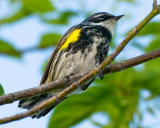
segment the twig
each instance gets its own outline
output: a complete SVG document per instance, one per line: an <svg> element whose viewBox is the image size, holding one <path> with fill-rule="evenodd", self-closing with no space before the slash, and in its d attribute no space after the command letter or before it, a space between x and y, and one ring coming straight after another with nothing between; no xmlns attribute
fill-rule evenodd
<svg viewBox="0 0 160 128"><path fill-rule="evenodd" d="M153 8L156 9L157 7L157 0L154 0L153 4Z"/></svg>
<svg viewBox="0 0 160 128"><path fill-rule="evenodd" d="M56 80L56 81L45 84L43 84L40 86L24 90L12 93L7 94L2 96L0 96L0 105L8 104L9 103L13 103L15 101L27 98L34 96L39 95L50 92L57 89L64 88L64 86L69 85L76 81L82 77L84 76L84 72L83 74L78 74L74 76L70 76L72 77L69 79L65 78L61 80Z"/></svg>
<svg viewBox="0 0 160 128"><path fill-rule="evenodd" d="M150 60L155 59L159 57L160 57L160 49L159 49L152 51L148 53L135 57L128 60L116 63L106 67L103 71L103 72L101 73L106 74L112 73L124 70L137 65L141 64ZM0 124L7 123L12 121L21 119L33 114L44 108L54 104L58 101L55 99L59 98L57 99L63 99L64 96L75 89L75 85L77 84L73 84L59 94L58 95L51 98L45 102L39 105L40 106L35 106L35 107L26 112L22 113L12 116L0 119ZM80 78L84 75L76 75L75 77L76 79L76 76ZM51 84L47 86L53 85ZM72 82L72 77L71 80ZM25 94L24 92L23 94ZM58 84L58 81L57 82ZM55 83L56 85L56 82ZM53 84L54 86L54 83Z"/></svg>
<svg viewBox="0 0 160 128"><path fill-rule="evenodd" d="M160 14L160 4L158 7L157 2L157 0L154 0L153 5L153 9L158 9L159 11Z"/></svg>
<svg viewBox="0 0 160 128"><path fill-rule="evenodd" d="M157 58L160 57L160 48L158 49L157 49L148 53L132 58L124 61L113 64L110 64L112 65L106 67L103 71L102 73L105 74L113 73L117 72L122 71L131 67L133 67L143 63Z"/></svg>
<svg viewBox="0 0 160 128"><path fill-rule="evenodd" d="M153 4L153 8L156 9L157 7L157 0L154 0Z"/></svg>
<svg viewBox="0 0 160 128"><path fill-rule="evenodd" d="M47 83L49 84L44 84L40 86L24 90L12 93L6 95L0 96L0 105L1 105L14 102L15 101L19 100L33 96L34 96L50 92L56 89L63 88L66 84L67 83L69 85L78 80L88 73L87 71L86 73L80 74L74 75L76 76L71 76L70 79L65 78L61 80L58 80L53 82ZM103 76L104 75L112 73L121 71L129 68L140 64L148 61L159 57L160 55L160 49L158 49L151 52L135 57L128 60L127 60L113 64L110 65L105 68L102 72Z"/></svg>

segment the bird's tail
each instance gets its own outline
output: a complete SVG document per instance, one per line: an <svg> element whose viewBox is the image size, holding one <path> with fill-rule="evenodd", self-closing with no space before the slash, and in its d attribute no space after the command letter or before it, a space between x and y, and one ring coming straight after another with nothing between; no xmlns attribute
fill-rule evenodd
<svg viewBox="0 0 160 128"><path fill-rule="evenodd" d="M20 101L18 107L29 110L29 109L33 108L33 107L38 105L42 103L48 99L52 97L53 96L48 94L44 94L42 95L33 97L21 100ZM59 103L65 99L65 98L61 100L57 103L52 106L46 108L39 111L39 112L32 115L30 116L33 118L39 118L46 115L48 113Z"/></svg>

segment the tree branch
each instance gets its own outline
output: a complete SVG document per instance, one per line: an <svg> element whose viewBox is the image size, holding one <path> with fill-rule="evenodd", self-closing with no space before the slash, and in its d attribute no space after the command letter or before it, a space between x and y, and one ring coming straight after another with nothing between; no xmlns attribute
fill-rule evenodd
<svg viewBox="0 0 160 128"><path fill-rule="evenodd" d="M124 61L113 64L112 64L108 66L102 71L103 75L104 75L121 71L129 68L143 63L157 58L160 57L160 48L158 49L157 49L148 53L135 57ZM7 123L12 121L21 119L33 114L44 108L52 105L62 99L63 99L64 96L70 92L72 92L73 91L75 87L73 86L76 84L73 84L59 94L58 95L51 98L45 102L39 105L40 106L35 106L35 107L26 112L22 113L12 116L0 119L0 124ZM34 88L14 93L11 95L9 96L18 96L18 94L20 99L20 97L22 98L26 97L25 95L27 95L27 97L31 96L31 95L34 96L38 94L45 93L53 90L54 89L58 89L58 85L59 86L63 87L64 86L66 82L72 83L78 79L82 78L86 73L84 74L80 74L73 76L72 76L70 80L64 79L65 80L60 80L53 82L52 82L47 85L42 85L46 88L41 87L41 86ZM3 100L4 97L6 97L5 99L6 101L10 100L10 98L10 97L6 95L0 97L0 101ZM34 91L29 94L28 95L29 91L28 90L32 91L33 90ZM9 99L7 99L8 97Z"/></svg>
<svg viewBox="0 0 160 128"><path fill-rule="evenodd" d="M159 13L160 5L156 7L158 8L153 8L152 10L147 17L134 28L122 42L111 55L107 57L103 63L97 68L96 68L90 72L86 75L76 82L75 82L72 84L67 88L61 92L56 96L54 96L48 100L41 104L37 106L35 106L31 109L26 112L9 117L1 119L0 118L0 123L6 123L12 121L21 119L33 114L39 111L40 110L44 109L44 108L52 105L58 101L62 99L67 95L73 91L85 82L94 77L98 75L99 70L104 70L107 65L117 56L128 43L145 25L155 16ZM120 63L118 64L121 69L121 71L124 67L123 68L122 63ZM152 52L153 58L151 55L150 59L151 59L155 58L155 53L153 54ZM159 57L159 48L156 52L157 53ZM141 61L136 63L139 64L140 62L144 62L145 60ZM146 60L148 60L147 58Z"/></svg>
<svg viewBox="0 0 160 128"><path fill-rule="evenodd" d="M15 101L23 99L34 96L39 95L50 92L57 89L64 88L64 86L69 85L75 82L87 74L88 72L81 74L74 75L76 76L71 76L70 79L65 78L61 80L56 80L58 81L51 82L47 84L44 84L40 86L24 90L12 93L6 95L0 96L0 105L6 104L9 103L13 103ZM160 57L160 49L159 49L152 51L148 53L135 57L124 61L115 63L108 66L102 71L103 76L104 75L121 71L129 68L143 63L156 58Z"/></svg>
<svg viewBox="0 0 160 128"><path fill-rule="evenodd" d="M132 58L121 62L118 62L114 64L112 64L106 67L103 71L104 76L106 74L108 74L113 73L125 70L131 67L133 67L139 65L143 63L157 58L160 57L160 48L158 49L157 49L148 53Z"/></svg>

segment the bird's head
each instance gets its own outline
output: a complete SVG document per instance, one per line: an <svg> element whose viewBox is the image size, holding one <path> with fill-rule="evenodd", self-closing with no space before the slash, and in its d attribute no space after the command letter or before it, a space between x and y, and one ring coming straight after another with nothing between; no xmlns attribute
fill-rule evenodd
<svg viewBox="0 0 160 128"><path fill-rule="evenodd" d="M96 13L92 15L82 22L82 24L91 25L99 25L104 27L110 31L113 36L115 26L117 21L122 17L125 15L123 15L115 16L105 12L98 12L100 13Z"/></svg>

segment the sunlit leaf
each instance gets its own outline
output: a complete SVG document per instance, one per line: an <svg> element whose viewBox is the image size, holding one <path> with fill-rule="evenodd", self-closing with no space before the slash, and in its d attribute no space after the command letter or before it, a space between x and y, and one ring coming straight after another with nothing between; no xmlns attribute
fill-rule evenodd
<svg viewBox="0 0 160 128"><path fill-rule="evenodd" d="M15 47L8 43L3 40L0 39L0 54L8 55L13 57L20 58L21 57L21 53L17 51Z"/></svg>
<svg viewBox="0 0 160 128"><path fill-rule="evenodd" d="M1 84L0 85L0 96L4 95L4 90Z"/></svg>
<svg viewBox="0 0 160 128"><path fill-rule="evenodd" d="M43 35L41 39L41 43L40 41L39 46L41 48L45 48L51 46L55 46L58 42L60 40L61 36L60 34L53 33L49 33L44 35Z"/></svg>
<svg viewBox="0 0 160 128"><path fill-rule="evenodd" d="M42 13L50 11L53 11L54 9L54 8L50 0L23 0L23 3L26 8L33 12L38 12Z"/></svg>

